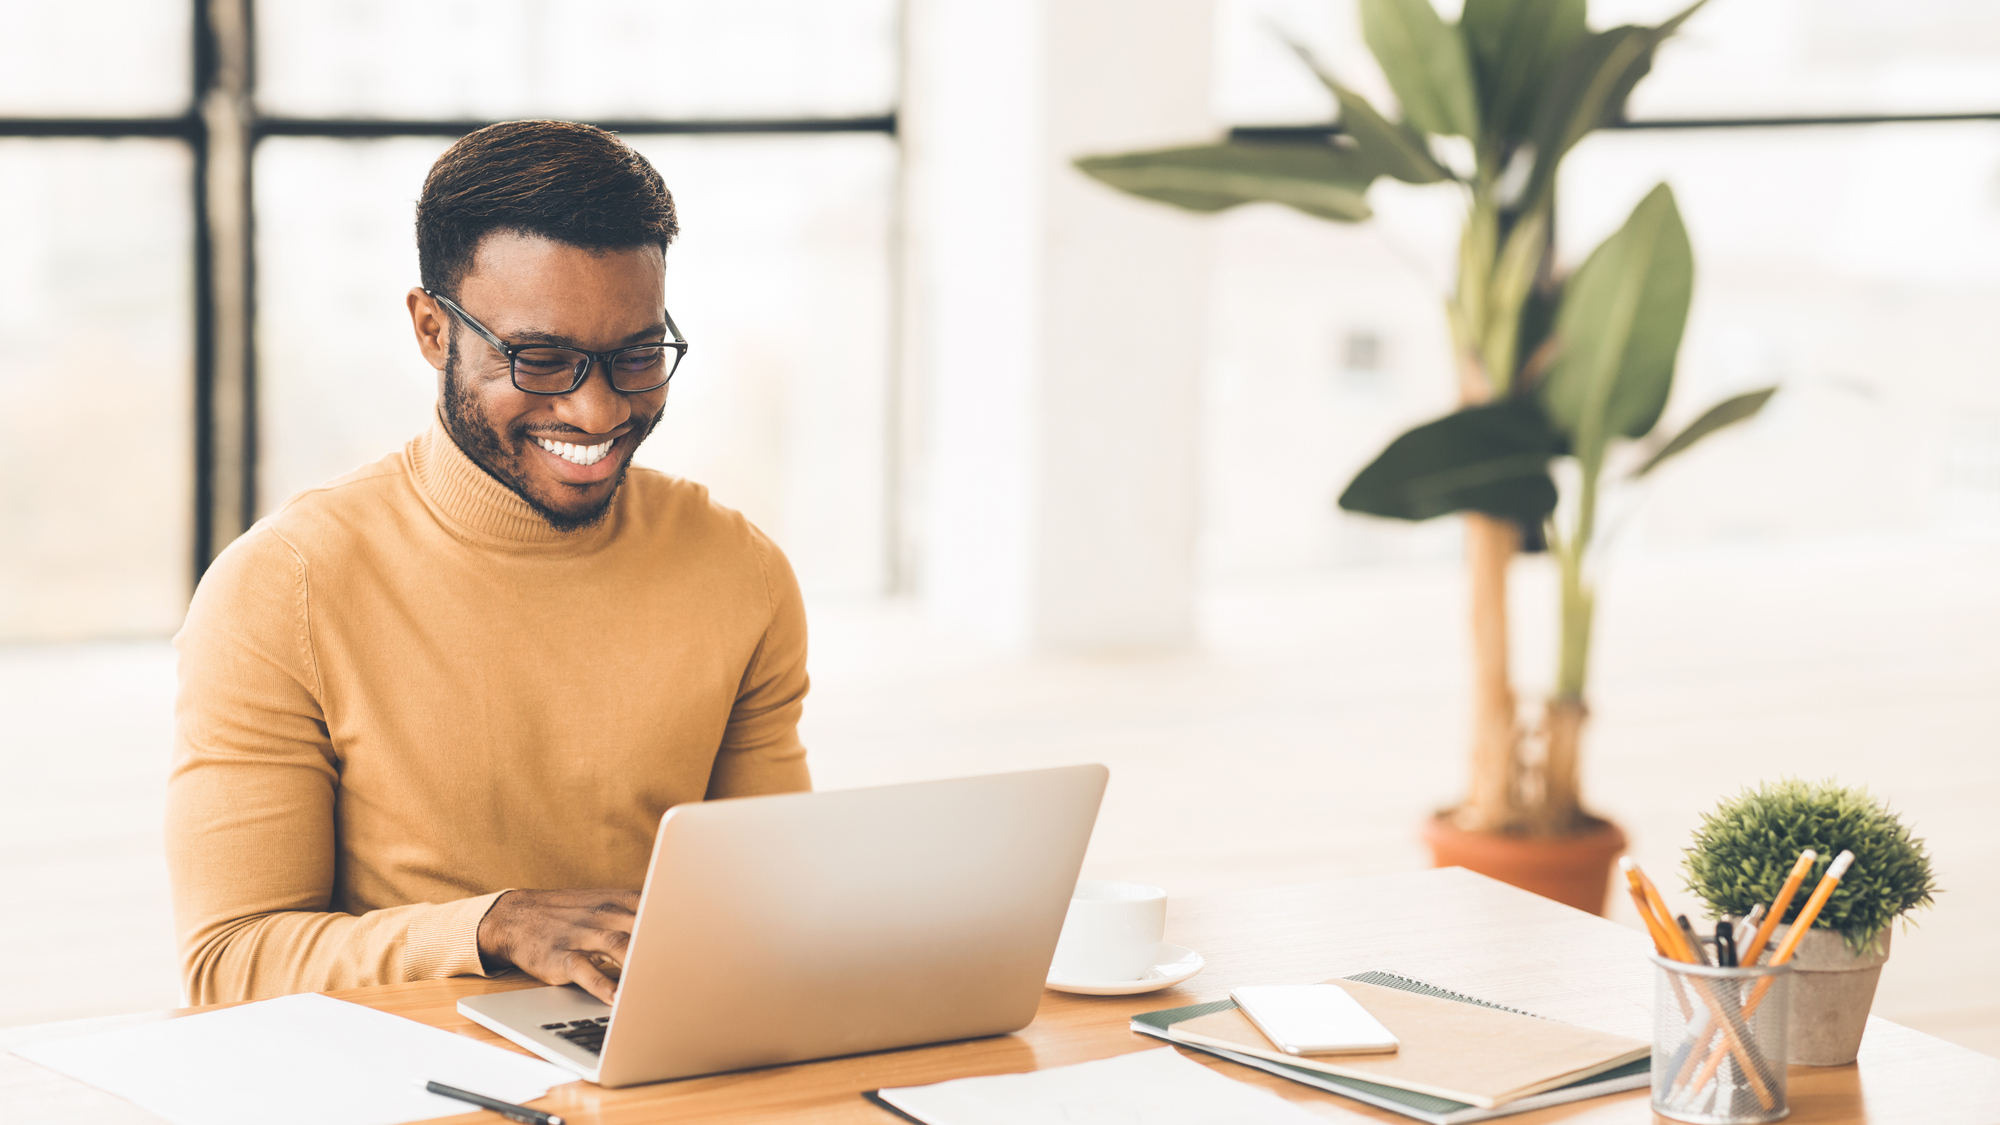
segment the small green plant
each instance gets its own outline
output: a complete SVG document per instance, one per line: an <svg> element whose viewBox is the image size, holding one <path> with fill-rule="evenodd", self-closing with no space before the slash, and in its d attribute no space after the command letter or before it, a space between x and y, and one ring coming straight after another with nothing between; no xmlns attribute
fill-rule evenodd
<svg viewBox="0 0 2000 1125"><path fill-rule="evenodd" d="M1837 930L1855 953L1870 952L1891 920L1917 907L1931 905L1938 890L1925 849L1895 814L1865 790L1845 788L1832 783L1784 779L1744 791L1707 814L1685 854L1687 888L1707 902L1715 914L1745 915L1755 904L1772 902L1801 852L1809 848L1818 853L1817 863L1782 921L1794 921L1812 888L1842 849L1854 852L1855 862L1816 920L1815 927Z"/></svg>

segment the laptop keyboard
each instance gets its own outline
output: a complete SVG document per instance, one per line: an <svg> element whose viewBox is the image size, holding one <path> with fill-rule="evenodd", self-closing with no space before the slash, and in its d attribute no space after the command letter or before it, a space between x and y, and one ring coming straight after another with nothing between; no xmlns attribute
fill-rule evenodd
<svg viewBox="0 0 2000 1125"><path fill-rule="evenodd" d="M610 1016L564 1022L558 1022L541 1025L543 1029L593 1054L600 1054Z"/></svg>

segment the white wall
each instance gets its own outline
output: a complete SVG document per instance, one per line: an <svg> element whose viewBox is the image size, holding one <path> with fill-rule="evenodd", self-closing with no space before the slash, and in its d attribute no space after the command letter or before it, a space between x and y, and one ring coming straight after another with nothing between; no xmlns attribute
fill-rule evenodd
<svg viewBox="0 0 2000 1125"><path fill-rule="evenodd" d="M917 583L935 620L1010 647L1092 649L1179 644L1191 637L1198 485L1198 388L1205 332L1207 228L1199 219L1118 195L1072 169L1074 156L1183 142L1211 134L1206 88L1214 20L1207 0L1090 0L999 5L961 0L914 0L907 8L908 66L904 105L909 376L922 386L922 543Z"/></svg>

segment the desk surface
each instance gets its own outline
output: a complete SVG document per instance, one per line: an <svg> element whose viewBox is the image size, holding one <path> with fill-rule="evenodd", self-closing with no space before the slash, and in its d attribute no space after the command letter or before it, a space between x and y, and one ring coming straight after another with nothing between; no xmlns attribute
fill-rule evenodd
<svg viewBox="0 0 2000 1125"><path fill-rule="evenodd" d="M616 1090L572 1082L533 1104L584 1125L801 1120L887 1125L897 1118L861 1099L859 1091L1075 1063L1161 1045L1127 1029L1130 1014L1213 999L1240 984L1316 981L1367 970L1392 971L1562 1020L1649 1040L1651 987L1643 935L1457 868L1333 881L1177 901L1169 913L1168 938L1202 953L1207 969L1179 987L1134 997L1084 997L1046 992L1035 1022L1015 1035ZM2000 1123L2000 1061L1879 1019L1871 1022L1858 1064L1840 1068L1791 1068L1791 1122L1943 1125ZM158 1120L122 1101L8 1055L0 1055L0 1099L10 1121L135 1125ZM456 979L335 992L331 994L508 1047L455 1012L454 1002L464 995L529 986L531 981ZM1269 1088L1333 1121L1412 1121L1194 1052L1188 1055L1231 1077ZM1643 1090L1507 1118L1511 1124L1655 1122ZM98 1024L172 1017L181 1012L0 1031L0 1049ZM440 1121L482 1125L497 1118L477 1112Z"/></svg>

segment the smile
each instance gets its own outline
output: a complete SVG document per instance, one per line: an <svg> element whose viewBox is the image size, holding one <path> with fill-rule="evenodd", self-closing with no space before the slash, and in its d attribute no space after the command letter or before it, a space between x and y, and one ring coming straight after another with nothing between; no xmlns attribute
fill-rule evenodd
<svg viewBox="0 0 2000 1125"><path fill-rule="evenodd" d="M537 437L535 440L540 447L552 454L579 466L588 466L593 465L605 457L616 442L615 438L597 445L585 446L553 441Z"/></svg>

